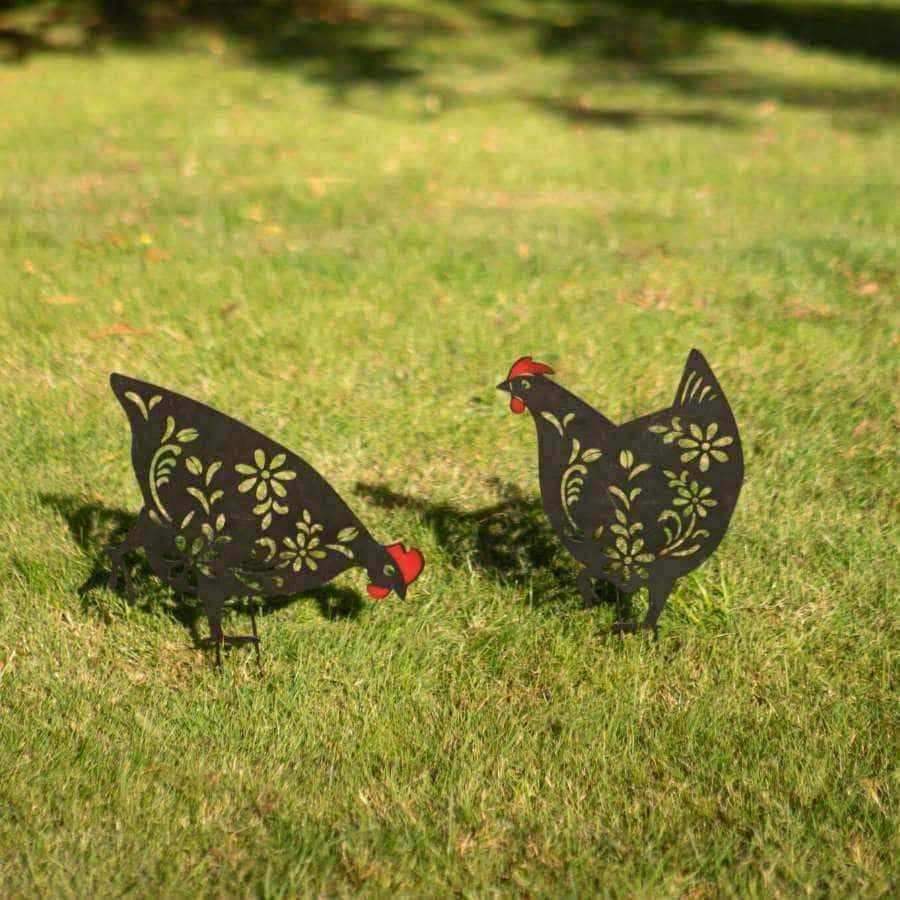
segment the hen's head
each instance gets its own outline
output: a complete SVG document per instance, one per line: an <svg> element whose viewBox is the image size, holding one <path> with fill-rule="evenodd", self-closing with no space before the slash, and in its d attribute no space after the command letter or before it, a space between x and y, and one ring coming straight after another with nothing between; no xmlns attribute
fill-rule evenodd
<svg viewBox="0 0 900 900"><path fill-rule="evenodd" d="M379 553L379 558L375 565L380 567L380 571L370 569L369 574L371 582L367 587L368 594L374 599L380 600L386 598L393 589L401 599L405 598L407 588L420 574L424 567L424 558L421 552L415 548L406 549L400 541L383 547L384 553Z"/></svg>
<svg viewBox="0 0 900 900"><path fill-rule="evenodd" d="M498 390L507 391L510 395L510 410L517 414L523 413L527 406L528 395L532 388L535 380L549 374L553 374L553 369L549 366L542 363L533 361L532 356L525 356L518 359L510 369L505 381L497 385Z"/></svg>

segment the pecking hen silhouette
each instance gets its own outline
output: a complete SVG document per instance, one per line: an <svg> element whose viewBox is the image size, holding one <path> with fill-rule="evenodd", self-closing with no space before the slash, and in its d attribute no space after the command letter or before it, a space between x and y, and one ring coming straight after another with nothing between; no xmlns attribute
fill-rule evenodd
<svg viewBox="0 0 900 900"><path fill-rule="evenodd" d="M225 637L221 627L226 600L233 597L271 597L296 595L324 584L351 567L363 567L369 576L368 594L381 600L394 590L402 599L425 565L421 552L396 543L385 546L378 543L325 479L300 457L242 423L203 404L160 387L114 373L109 383L129 418L132 435L132 462L145 505L122 543L106 549L112 565L110 585L115 590L122 575L130 598L132 593L126 555L142 548L155 575L177 592L198 596L204 607L219 666L223 644L259 643L255 619L251 610L252 635Z"/></svg>
<svg viewBox="0 0 900 900"><path fill-rule="evenodd" d="M649 593L648 611L642 626L657 633L657 622L676 580L696 568L714 552L726 531L743 482L743 457L737 425L722 389L700 351L691 350L672 406L618 426L548 377L554 370L525 356L517 360L498 389L510 393L510 409L517 414L529 410L537 427L540 486L544 510L566 549L582 566L577 584L587 606L595 604L594 578L608 581L627 596L646 586ZM613 627L615 633L634 632L640 627L633 621L618 621Z"/></svg>

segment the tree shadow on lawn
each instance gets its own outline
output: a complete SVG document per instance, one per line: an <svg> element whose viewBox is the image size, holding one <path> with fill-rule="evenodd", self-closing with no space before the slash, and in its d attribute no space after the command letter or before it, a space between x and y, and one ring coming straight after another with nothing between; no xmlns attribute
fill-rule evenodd
<svg viewBox="0 0 900 900"><path fill-rule="evenodd" d="M900 63L900 11L881 3L859 4L814 2L737 0L573 0L553 6L533 3L515 10L486 2L481 8L481 15L497 26L532 31L535 44L542 53L590 58L641 60L686 54L700 50L711 29L725 29L760 38L782 38L807 48L889 63Z"/></svg>
<svg viewBox="0 0 900 900"><path fill-rule="evenodd" d="M515 485L491 478L490 483L501 499L495 504L468 511L449 504L433 503L423 498L397 493L383 484L356 483L355 492L383 509L403 509L413 511L433 533L455 566L470 566L501 584L530 585L536 606L559 601L582 603L576 582L576 564L566 554L545 516L539 496L528 497ZM598 603L622 604L624 600L612 585L599 581L595 591Z"/></svg>
<svg viewBox="0 0 900 900"><path fill-rule="evenodd" d="M213 53L234 52L261 65L294 69L306 80L329 89L336 102L345 102L354 86L367 85L386 90L404 85L423 92L422 118L487 99L483 93L473 95L453 79L439 85L429 78L443 59L466 61L470 38L494 34L496 41L478 40L478 71L508 69L509 39L525 43L543 57L566 59L573 66L572 97L524 97L538 108L578 124L625 129L664 123L723 128L741 124L737 119L712 109L660 110L614 105L584 106L578 96L586 90L615 89L615 74L672 87L693 100L704 97L750 103L764 98L803 108L850 110L863 127L877 127L878 120L897 114L897 91L807 85L736 70L692 73L692 63L705 58L711 34L724 27L757 37L780 36L809 47L885 62L900 62L900 13L882 5L850 6L834 3L729 2L718 0L574 0L553 5L525 1L514 8L495 2L476 4L462 0L433 8L334 0L271 0L265 4L232 0L141 0L102 2L89 6L88 24L104 41L135 49L167 46L177 34L200 28L226 37L232 43L220 49L211 37ZM76 6L58 8L57 16L78 17ZM496 99L515 99L515 90Z"/></svg>
<svg viewBox="0 0 900 900"><path fill-rule="evenodd" d="M136 520L136 515L119 508L110 507L98 502L89 502L82 497L46 493L39 496L40 503L59 513L66 522L74 541L93 563L92 572L78 590L84 608L102 613L107 611L93 593L94 589L107 586L110 571L104 548L122 538ZM186 628L197 647L202 645L200 626L203 619L202 608L194 597L173 594L156 579L144 556L135 554L131 575L137 608L151 615L164 615ZM264 616L284 608L305 597L314 599L321 615L330 620L355 618L364 606L359 594L349 589L328 585L302 595L253 600L253 608ZM247 597L230 602L229 608L241 613L248 613L251 607ZM124 597L124 591L120 588L119 595Z"/></svg>

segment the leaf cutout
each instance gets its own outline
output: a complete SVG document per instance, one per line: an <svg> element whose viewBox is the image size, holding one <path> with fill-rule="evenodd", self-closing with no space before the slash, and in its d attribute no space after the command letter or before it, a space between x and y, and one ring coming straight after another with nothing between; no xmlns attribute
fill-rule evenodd
<svg viewBox="0 0 900 900"><path fill-rule="evenodd" d="M148 404L148 410L152 411L155 406L163 400L162 396L157 394L152 397L151 398Z"/></svg>
<svg viewBox="0 0 900 900"><path fill-rule="evenodd" d="M186 428L181 430L177 433L176 438L180 443L187 443L196 440L199 434L195 428Z"/></svg>
<svg viewBox="0 0 900 900"><path fill-rule="evenodd" d="M160 443L163 444L171 437L175 429L175 421L172 416L168 416L166 420L166 426Z"/></svg>
<svg viewBox="0 0 900 900"><path fill-rule="evenodd" d="M203 470L202 464L198 458L194 456L191 456L186 459L185 463L186 467L190 473L196 476L201 474Z"/></svg>
<svg viewBox="0 0 900 900"><path fill-rule="evenodd" d="M629 474L628 478L630 480L634 478L643 472L651 468L650 464L643 463L645 464L640 464L634 467Z"/></svg>
<svg viewBox="0 0 900 900"><path fill-rule="evenodd" d="M124 395L126 398L136 405L141 413L142 417L146 420L148 419L148 410L142 397L133 391L127 391Z"/></svg>
<svg viewBox="0 0 900 900"><path fill-rule="evenodd" d="M626 509L630 509L630 502L628 498L622 490L616 486L612 484L608 489L610 493L617 497L622 501L626 508Z"/></svg>
<svg viewBox="0 0 900 900"><path fill-rule="evenodd" d="M186 515L182 521L181 526L180 526L182 530L187 528L193 517L196 512L192 510Z"/></svg>
<svg viewBox="0 0 900 900"><path fill-rule="evenodd" d="M206 485L209 486L214 476L222 466L222 461L214 461L209 466L206 473L205 480Z"/></svg>
<svg viewBox="0 0 900 900"><path fill-rule="evenodd" d="M582 455L582 461L586 463L591 463L602 457L602 450L595 448L591 448L584 451Z"/></svg>
<svg viewBox="0 0 900 900"><path fill-rule="evenodd" d="M573 438L570 456L568 461L570 466L577 459L580 449L580 442L577 438Z"/></svg>
<svg viewBox="0 0 900 900"><path fill-rule="evenodd" d="M192 487L188 487L186 492L199 501L208 516L210 512L210 507L206 497L198 488Z"/></svg>
<svg viewBox="0 0 900 900"><path fill-rule="evenodd" d="M562 422L563 428L566 428L570 422L574 420L575 416L574 412L568 412L563 418Z"/></svg>
<svg viewBox="0 0 900 900"><path fill-rule="evenodd" d="M214 538L214 533L211 525L207 523L203 523L201 527L201 531L207 538L211 542Z"/></svg>
<svg viewBox="0 0 900 900"><path fill-rule="evenodd" d="M693 554L699 549L700 545L699 544L695 544L688 548L672 552L670 555L676 557L685 557Z"/></svg>
<svg viewBox="0 0 900 900"><path fill-rule="evenodd" d="M224 490L218 489L211 494L209 500L211 506L224 496Z"/></svg>
<svg viewBox="0 0 900 900"><path fill-rule="evenodd" d="M649 431L656 434L663 434L667 432L667 427L663 425L655 425L649 427Z"/></svg>
<svg viewBox="0 0 900 900"><path fill-rule="evenodd" d="M215 527L216 531L222 531L224 527L226 520L224 514L220 513L217 518L215 523Z"/></svg>
<svg viewBox="0 0 900 900"><path fill-rule="evenodd" d="M348 526L340 531L337 536L337 541L344 543L351 542L357 537L359 532L357 528L353 526Z"/></svg>
<svg viewBox="0 0 900 900"><path fill-rule="evenodd" d="M604 525L599 525L593 532L592 536L594 540L599 540L602 536L604 532Z"/></svg>
<svg viewBox="0 0 900 900"><path fill-rule="evenodd" d="M563 427L556 416L552 413L548 411L542 411L541 416L552 425L558 432L562 438L564 431Z"/></svg>
<svg viewBox="0 0 900 900"><path fill-rule="evenodd" d="M353 559L354 555L352 549L341 544L327 544L326 547L330 549L341 553L349 559Z"/></svg>

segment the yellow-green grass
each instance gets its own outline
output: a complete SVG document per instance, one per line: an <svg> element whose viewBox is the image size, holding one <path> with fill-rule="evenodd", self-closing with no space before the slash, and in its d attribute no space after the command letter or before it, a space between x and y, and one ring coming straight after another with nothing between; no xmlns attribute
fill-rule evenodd
<svg viewBox="0 0 900 900"><path fill-rule="evenodd" d="M513 27L446 3L426 11L444 26L391 34L390 21L359 39L393 47L405 77L342 77L344 58L268 58L229 33L194 31L167 48L108 49L96 58L44 55L0 70L0 884L4 896L253 896L340 895L881 896L897 890L898 628L897 452L898 142L896 67L767 37L713 30L692 52L651 65L546 49L526 21ZM233 414L301 453L337 487L378 537L421 546L429 564L405 601L364 601L362 574L263 615L263 676L248 653L229 653L222 675L193 643L188 612L148 577L138 577L136 607L99 586L78 596L114 529L139 509L126 422L106 384L113 369L167 385ZM677 586L658 641L606 639L612 610L582 611L570 565L541 521L533 427L510 413L494 386L522 353L553 364L561 381L618 421L668 405L690 347L703 350L727 391L742 431L748 478L730 531L715 557Z"/></svg>

